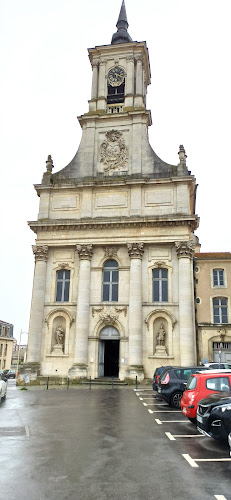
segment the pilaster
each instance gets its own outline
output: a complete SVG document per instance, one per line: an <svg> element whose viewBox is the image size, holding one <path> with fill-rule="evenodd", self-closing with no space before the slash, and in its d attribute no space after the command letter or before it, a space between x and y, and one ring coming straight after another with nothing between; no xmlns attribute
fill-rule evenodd
<svg viewBox="0 0 231 500"><path fill-rule="evenodd" d="M29 329L29 334L27 356L27 363L36 363L40 362L41 354L41 346L43 326L44 310L45 295L46 281L46 273L48 253L48 248L47 244L42 246L34 246L32 247L35 258L35 266L33 288L32 297L30 318Z"/></svg>
<svg viewBox="0 0 231 500"><path fill-rule="evenodd" d="M135 379L136 375L141 381L144 376L142 362L142 288L142 259L144 251L144 243L129 243L127 246L129 256L131 260L130 263L130 280L129 303L129 365L128 370L130 378Z"/></svg>
<svg viewBox="0 0 231 500"><path fill-rule="evenodd" d="M90 292L90 278L91 268L90 270L91 259L93 252L93 245L76 245L76 248L79 255L79 282L78 289L77 310L76 333L76 341L74 365L69 372L70 377L84 378L87 376L88 356L88 347L89 325Z"/></svg>
<svg viewBox="0 0 231 500"><path fill-rule="evenodd" d="M196 348L195 325L194 299L193 288L193 260L195 245L193 241L184 241L182 242L175 242L176 251L179 261L179 313L180 335L180 345L181 365L186 366L195 365L196 361Z"/></svg>

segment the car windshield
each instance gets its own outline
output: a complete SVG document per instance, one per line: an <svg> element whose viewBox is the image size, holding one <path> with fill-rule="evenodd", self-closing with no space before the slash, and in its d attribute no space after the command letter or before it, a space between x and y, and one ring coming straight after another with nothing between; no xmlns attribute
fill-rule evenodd
<svg viewBox="0 0 231 500"><path fill-rule="evenodd" d="M186 390L191 390L196 388L197 382L197 377L196 377L192 375L189 378L186 386Z"/></svg>

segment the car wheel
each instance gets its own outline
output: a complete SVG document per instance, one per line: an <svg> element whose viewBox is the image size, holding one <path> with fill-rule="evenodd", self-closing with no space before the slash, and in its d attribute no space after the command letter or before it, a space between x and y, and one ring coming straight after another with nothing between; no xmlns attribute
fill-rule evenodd
<svg viewBox="0 0 231 500"><path fill-rule="evenodd" d="M190 421L191 422L194 424L196 424L196 418L189 418L188 416L188 418Z"/></svg>
<svg viewBox="0 0 231 500"><path fill-rule="evenodd" d="M182 396L182 392L178 391L179 392L176 392L172 395L171 400L171 406L173 406L175 408L180 408L180 405Z"/></svg>

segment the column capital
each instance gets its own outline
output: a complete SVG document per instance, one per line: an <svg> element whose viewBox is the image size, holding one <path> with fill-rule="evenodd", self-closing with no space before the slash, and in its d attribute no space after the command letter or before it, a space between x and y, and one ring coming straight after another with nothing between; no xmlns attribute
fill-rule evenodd
<svg viewBox="0 0 231 500"><path fill-rule="evenodd" d="M143 61L143 56L141 55L139 55L135 57L136 62L141 62L143 65L144 59Z"/></svg>
<svg viewBox="0 0 231 500"><path fill-rule="evenodd" d="M128 253L130 258L142 259L142 258L144 251L144 243L128 243L127 245Z"/></svg>
<svg viewBox="0 0 231 500"><path fill-rule="evenodd" d="M48 256L48 247L47 245L39 246L33 245L32 247L33 253L35 257L35 262L38 261L45 261L46 263Z"/></svg>
<svg viewBox="0 0 231 500"><path fill-rule="evenodd" d="M175 245L178 258L186 257L191 259L194 257L195 249L195 243L191 240L187 241L179 241L175 242Z"/></svg>
<svg viewBox="0 0 231 500"><path fill-rule="evenodd" d="M134 63L134 59L135 60L133 55L128 55L126 58L127 61L130 61Z"/></svg>
<svg viewBox="0 0 231 500"><path fill-rule="evenodd" d="M93 245L78 245L77 243L76 248L78 252L80 260L81 259L87 260L91 260L91 259L93 252Z"/></svg>
<svg viewBox="0 0 231 500"><path fill-rule="evenodd" d="M96 68L95 67L97 68L99 65L99 60L94 60L92 63L92 68Z"/></svg>

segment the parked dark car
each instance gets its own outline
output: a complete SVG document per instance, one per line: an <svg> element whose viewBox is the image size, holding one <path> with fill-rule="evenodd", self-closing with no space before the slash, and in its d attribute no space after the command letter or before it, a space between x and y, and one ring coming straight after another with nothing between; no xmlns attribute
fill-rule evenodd
<svg viewBox="0 0 231 500"><path fill-rule="evenodd" d="M163 366L156 368L156 369L153 376L153 382L152 384L153 390L158 391L158 381L160 376L164 369L168 368L170 367Z"/></svg>
<svg viewBox="0 0 231 500"><path fill-rule="evenodd" d="M12 378L16 378L16 374L15 370L11 370L11 369L6 371L5 370L4 375L7 379Z"/></svg>
<svg viewBox="0 0 231 500"><path fill-rule="evenodd" d="M201 400L198 405L197 414L197 427L200 432L205 435L213 438L219 440L227 440L229 432L231 431L231 392L225 393L221 396L221 394L214 394L208 397Z"/></svg>
<svg viewBox="0 0 231 500"><path fill-rule="evenodd" d="M159 378L158 383L158 392L156 397L159 399L165 400L168 404L176 408L180 408L181 399L184 391L186 387L187 382L190 376L198 371L205 370L205 367L200 366L198 367L177 367L171 366L164 369Z"/></svg>

